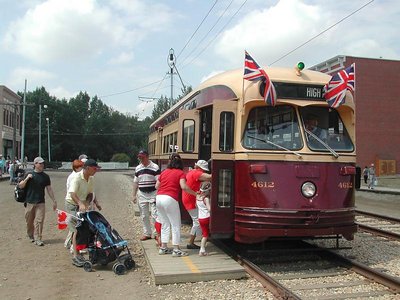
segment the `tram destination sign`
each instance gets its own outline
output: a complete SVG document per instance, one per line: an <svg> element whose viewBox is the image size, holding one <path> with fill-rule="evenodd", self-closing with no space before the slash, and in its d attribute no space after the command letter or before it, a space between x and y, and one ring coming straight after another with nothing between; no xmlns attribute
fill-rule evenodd
<svg viewBox="0 0 400 300"><path fill-rule="evenodd" d="M289 83L275 82L274 83L278 98L291 99L313 100L316 101L325 101L325 98L323 96L323 85L306 85Z"/></svg>

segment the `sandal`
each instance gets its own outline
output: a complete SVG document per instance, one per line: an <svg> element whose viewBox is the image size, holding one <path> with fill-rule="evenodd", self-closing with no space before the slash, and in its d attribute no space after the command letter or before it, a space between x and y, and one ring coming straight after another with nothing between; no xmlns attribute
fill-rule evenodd
<svg viewBox="0 0 400 300"><path fill-rule="evenodd" d="M209 256L209 253L207 252L199 252L199 256Z"/></svg>

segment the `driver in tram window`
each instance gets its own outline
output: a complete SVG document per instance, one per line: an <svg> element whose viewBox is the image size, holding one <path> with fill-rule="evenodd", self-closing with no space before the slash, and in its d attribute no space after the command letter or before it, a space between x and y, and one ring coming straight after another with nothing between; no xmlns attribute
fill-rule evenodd
<svg viewBox="0 0 400 300"><path fill-rule="evenodd" d="M304 121L305 127L306 129L313 134L326 143L328 134L327 135L327 130L318 126L319 124L317 116L311 115Z"/></svg>

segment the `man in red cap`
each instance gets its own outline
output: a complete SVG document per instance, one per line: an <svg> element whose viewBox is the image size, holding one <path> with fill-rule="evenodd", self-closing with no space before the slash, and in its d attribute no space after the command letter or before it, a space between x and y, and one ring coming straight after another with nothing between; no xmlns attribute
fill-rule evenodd
<svg viewBox="0 0 400 300"><path fill-rule="evenodd" d="M143 235L141 238L142 241L152 238L152 233L154 232L155 237L158 241L157 233L152 230L151 225L150 214L153 223L156 223L157 211L155 202L156 196L156 190L155 185L160 172L159 166L150 160L148 152L145 150L141 150L137 156L141 163L135 168L135 174L133 184L133 195L132 202L138 204L143 225Z"/></svg>

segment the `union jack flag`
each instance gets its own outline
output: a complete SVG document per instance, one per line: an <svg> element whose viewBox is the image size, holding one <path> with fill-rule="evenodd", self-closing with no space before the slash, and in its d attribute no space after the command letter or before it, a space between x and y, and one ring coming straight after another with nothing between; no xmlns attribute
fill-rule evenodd
<svg viewBox="0 0 400 300"><path fill-rule="evenodd" d="M336 108L345 103L345 98L347 90L354 92L355 88L355 66L353 63L351 66L345 69L340 71L332 77L330 81L324 86L324 96L329 106L333 108Z"/></svg>
<svg viewBox="0 0 400 300"><path fill-rule="evenodd" d="M266 73L255 61L249 54L246 50L245 52L244 77L244 80L255 81L261 80L265 81L265 86L264 93L263 97L267 104L268 105L275 106L276 102L276 97L277 99L275 88L273 84Z"/></svg>

